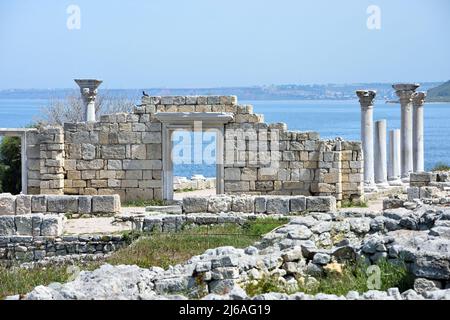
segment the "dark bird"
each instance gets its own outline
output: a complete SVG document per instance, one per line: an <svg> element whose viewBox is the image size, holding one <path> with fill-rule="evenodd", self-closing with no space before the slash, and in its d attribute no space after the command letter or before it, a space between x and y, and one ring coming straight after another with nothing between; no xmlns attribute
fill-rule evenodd
<svg viewBox="0 0 450 320"><path fill-rule="evenodd" d="M144 91L142 91L143 96L148 97L149 95Z"/></svg>

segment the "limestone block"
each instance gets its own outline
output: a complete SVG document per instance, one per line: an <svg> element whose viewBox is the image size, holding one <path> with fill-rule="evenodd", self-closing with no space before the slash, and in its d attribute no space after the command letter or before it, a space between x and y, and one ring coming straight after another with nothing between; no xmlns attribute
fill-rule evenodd
<svg viewBox="0 0 450 320"><path fill-rule="evenodd" d="M420 187L420 199L425 199L442 197L440 196L442 195L440 189L436 187L430 187L426 186L424 187Z"/></svg>
<svg viewBox="0 0 450 320"><path fill-rule="evenodd" d="M103 169L104 165L104 161L101 159L97 159L95 160L81 160L77 162L77 170L99 170Z"/></svg>
<svg viewBox="0 0 450 320"><path fill-rule="evenodd" d="M122 160L108 160L108 162L107 166L108 170L122 170Z"/></svg>
<svg viewBox="0 0 450 320"><path fill-rule="evenodd" d="M213 213L225 212L229 212L231 209L232 198L229 196L223 195L219 195L217 196L213 196L208 199L208 210L206 211Z"/></svg>
<svg viewBox="0 0 450 320"><path fill-rule="evenodd" d="M92 212L95 213L116 213L120 212L121 207L120 196L118 195L106 195L102 196L96 196L92 197Z"/></svg>
<svg viewBox="0 0 450 320"><path fill-rule="evenodd" d="M238 182L225 182L225 192L245 192L250 190L250 185L248 181L240 181Z"/></svg>
<svg viewBox="0 0 450 320"><path fill-rule="evenodd" d="M271 191L275 188L274 187L273 181L256 181L255 186L256 190L259 191Z"/></svg>
<svg viewBox="0 0 450 320"><path fill-rule="evenodd" d="M47 212L47 197L43 195L35 195L33 196L32 197L31 204L33 214L34 213L43 213Z"/></svg>
<svg viewBox="0 0 450 320"><path fill-rule="evenodd" d="M255 197L255 201L254 203L255 209L255 213L266 213L266 207L267 197L261 196L257 196L259 197Z"/></svg>
<svg viewBox="0 0 450 320"><path fill-rule="evenodd" d="M41 227L44 214L34 214L32 216L31 214L32 222L32 236L36 237L41 235Z"/></svg>
<svg viewBox="0 0 450 320"><path fill-rule="evenodd" d="M156 131L154 132L146 132L142 133L142 143L161 143L162 141L162 137L161 132L156 132Z"/></svg>
<svg viewBox="0 0 450 320"><path fill-rule="evenodd" d="M21 194L21 195L16 196L16 213L17 215L22 214L30 214L31 212L31 196L29 195L25 195Z"/></svg>
<svg viewBox="0 0 450 320"><path fill-rule="evenodd" d="M15 227L14 216L8 215L4 215L6 216L0 216L0 236L8 236L15 235L16 231Z"/></svg>
<svg viewBox="0 0 450 320"><path fill-rule="evenodd" d="M289 198L287 197L268 197L267 199L266 210L267 214L288 214L289 212Z"/></svg>
<svg viewBox="0 0 450 320"><path fill-rule="evenodd" d="M14 221L16 226L16 233L17 235L26 236L33 236L33 232L32 215L17 215L14 217Z"/></svg>
<svg viewBox="0 0 450 320"><path fill-rule="evenodd" d="M208 206L208 199L204 197L184 197L183 200L183 212L188 213L192 213L207 212Z"/></svg>
<svg viewBox="0 0 450 320"><path fill-rule="evenodd" d="M235 181L239 181L240 179L241 172L240 168L225 168L225 172L224 179L226 180Z"/></svg>
<svg viewBox="0 0 450 320"><path fill-rule="evenodd" d="M95 159L96 155L96 149L94 145L90 144L82 144L81 147L82 159L87 160L91 160Z"/></svg>
<svg viewBox="0 0 450 320"><path fill-rule="evenodd" d="M41 229L41 236L48 236L53 237L60 236L63 234L64 228L64 217L61 215L46 215L42 218Z"/></svg>
<svg viewBox="0 0 450 320"><path fill-rule="evenodd" d="M134 159L145 160L147 155L146 145L142 144L138 145L132 145L131 148L131 158Z"/></svg>
<svg viewBox="0 0 450 320"><path fill-rule="evenodd" d="M83 214L90 214L92 211L92 196L79 196L78 199L78 213Z"/></svg>
<svg viewBox="0 0 450 320"><path fill-rule="evenodd" d="M420 199L420 188L418 187L411 187L407 188L408 201L413 201L415 199Z"/></svg>
<svg viewBox="0 0 450 320"><path fill-rule="evenodd" d="M126 155L126 151L125 146L121 145L109 145L107 146L102 146L102 158L105 159L124 159Z"/></svg>
<svg viewBox="0 0 450 320"><path fill-rule="evenodd" d="M306 197L304 196L293 196L295 197L290 198L290 212L302 212L306 210Z"/></svg>
<svg viewBox="0 0 450 320"><path fill-rule="evenodd" d="M16 197L10 194L0 194L0 215L15 215L16 207Z"/></svg>
<svg viewBox="0 0 450 320"><path fill-rule="evenodd" d="M308 211L323 212L335 211L336 209L336 198L332 196L310 196L312 197L307 197L306 208Z"/></svg>
<svg viewBox="0 0 450 320"><path fill-rule="evenodd" d="M126 170L143 170L158 169L162 169L162 161L160 160L123 160L123 169Z"/></svg>
<svg viewBox="0 0 450 320"><path fill-rule="evenodd" d="M60 196L54 195L47 197L47 211L49 212L60 213L77 213L78 211L78 197L76 196L70 196L62 195Z"/></svg>
<svg viewBox="0 0 450 320"><path fill-rule="evenodd" d="M250 196L246 196L242 195L244 196L237 196L232 198L232 202L231 211L236 212L253 213L255 208L254 207L254 198Z"/></svg>
<svg viewBox="0 0 450 320"><path fill-rule="evenodd" d="M150 143L152 144L147 144L147 159L151 160L155 160L162 159L162 144L156 143Z"/></svg>

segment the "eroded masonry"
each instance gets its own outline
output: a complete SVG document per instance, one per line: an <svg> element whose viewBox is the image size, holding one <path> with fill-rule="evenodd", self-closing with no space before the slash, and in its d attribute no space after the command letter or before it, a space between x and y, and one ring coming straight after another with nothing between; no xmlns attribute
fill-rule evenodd
<svg viewBox="0 0 450 320"><path fill-rule="evenodd" d="M265 124L263 115L255 114L252 105L240 105L235 96L143 96L141 105L135 107L133 112L103 115L96 121L88 121L81 123L67 123L62 127L47 127L27 130L24 135L26 143L26 161L27 193L34 194L103 195L119 194L122 201L141 199L173 199L172 133L178 130L201 131L212 131L216 133L216 189L218 194L288 195L323 196L332 195L339 201L343 199L359 199L363 194L363 159L361 143L337 140L321 140L317 132L304 132L290 131L284 123ZM96 89L86 87L81 91L88 106L95 97Z"/></svg>

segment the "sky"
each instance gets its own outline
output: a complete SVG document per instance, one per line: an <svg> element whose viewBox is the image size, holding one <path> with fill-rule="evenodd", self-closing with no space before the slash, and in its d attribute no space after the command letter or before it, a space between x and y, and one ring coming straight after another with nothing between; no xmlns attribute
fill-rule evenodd
<svg viewBox="0 0 450 320"><path fill-rule="evenodd" d="M128 1L107 0L0 0L0 89L19 88L75 88L74 78L102 78L104 88L180 88L244 86L282 84L300 84L445 81L450 79L450 0L317 0L311 1L289 0L137 0ZM74 4L79 10L79 16L72 11Z"/></svg>

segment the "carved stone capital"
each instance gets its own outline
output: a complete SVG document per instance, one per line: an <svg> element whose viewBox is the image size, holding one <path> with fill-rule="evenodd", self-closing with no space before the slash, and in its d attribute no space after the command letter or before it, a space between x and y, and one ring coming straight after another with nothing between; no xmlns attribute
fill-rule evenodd
<svg viewBox="0 0 450 320"><path fill-rule="evenodd" d="M421 85L417 84L408 84L402 83L404 84L395 84L392 86L396 92L396 93L400 100L401 104L406 104L411 102L412 100L412 96L415 92L415 90Z"/></svg>
<svg viewBox="0 0 450 320"><path fill-rule="evenodd" d="M91 79L75 79L75 82L79 85L80 89L80 91L84 100L88 103L94 102L97 94L98 92L97 88L99 87L102 82L101 80Z"/></svg>
<svg viewBox="0 0 450 320"><path fill-rule="evenodd" d="M371 108L373 107L373 103L376 95L376 91L372 90L357 90L356 93L357 97L358 96L361 107L362 108Z"/></svg>
<svg viewBox="0 0 450 320"><path fill-rule="evenodd" d="M425 102L426 94L425 92L417 92L413 94L412 98L413 106L416 107L421 107L423 106Z"/></svg>

